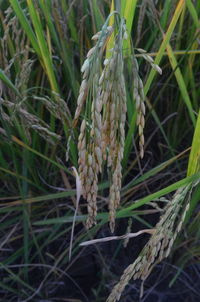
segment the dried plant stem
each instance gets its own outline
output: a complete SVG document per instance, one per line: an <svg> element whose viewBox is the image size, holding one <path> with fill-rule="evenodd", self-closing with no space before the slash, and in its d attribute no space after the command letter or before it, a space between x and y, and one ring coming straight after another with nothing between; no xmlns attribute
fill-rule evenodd
<svg viewBox="0 0 200 302"><path fill-rule="evenodd" d="M145 233L149 234L153 234L155 231L155 229L143 229L145 230L141 230L135 233L130 233L123 235L119 236L115 236L105 237L104 238L91 240L80 243L80 246L86 246L98 243L106 242L114 240L121 240L133 238Z"/></svg>

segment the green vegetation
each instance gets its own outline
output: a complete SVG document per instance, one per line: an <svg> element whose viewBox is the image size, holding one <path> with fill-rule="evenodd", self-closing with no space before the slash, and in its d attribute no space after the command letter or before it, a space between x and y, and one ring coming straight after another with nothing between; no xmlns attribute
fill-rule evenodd
<svg viewBox="0 0 200 302"><path fill-rule="evenodd" d="M166 285L174 287L181 273L188 265L197 263L200 256L199 239L200 216L198 211L200 198L200 94L199 77L200 63L199 30L200 2L189 0L148 1L144 0L108 1L86 0L82 1L58 0L6 0L0 2L0 214L0 276L0 301L98 301L117 301L130 277L146 279L154 265L169 255L168 262L178 268ZM76 216L73 215L77 206L76 191L77 180L71 168L75 167L81 176L80 159L80 129L85 120L87 151L87 165L90 155L97 159L93 143L97 148L100 141L92 133L95 113L95 97L112 81L112 74L109 70L109 78L98 84L103 70L114 57L110 48L118 49L116 73L121 76L113 81L113 94L108 99L111 105L103 104L102 121L108 121L111 106L121 110L115 117L115 129L109 123L106 132L115 130L115 148L108 139L107 149L112 148L102 161L98 159L97 173L92 177L98 177L98 187L97 198L90 204L92 181L86 195L90 206L84 198L80 198ZM149 234L131 238L125 248L122 240L116 241L112 252L113 246L111 242L83 247L79 243L97 238L112 236L109 227L109 218L111 230L118 236L149 228ZM92 273L96 265L98 273L87 289L87 285L82 283L81 279L94 278ZM110 161L110 166L105 160L107 155L116 158L118 153L116 149L124 152L118 158L119 162ZM93 55L87 55L92 62L88 70L85 65L87 53L96 45ZM121 201L117 200L117 206L111 206L112 195L118 196L121 191ZM116 189L113 176L118 167L120 182ZM113 287L127 266L126 272L110 296ZM79 109L77 101L84 90L84 99ZM144 274L139 271L137 277L135 267L139 262ZM120 261L129 250L133 254L124 261ZM120 100L124 101L127 108L126 120L124 120L125 108L121 105ZM97 41L90 40L100 30ZM81 69L90 73L84 77ZM114 94L121 98L115 103ZM119 301L128 301L124 295ZM120 83L124 84L121 96ZM75 228L72 232L72 225L75 218ZM87 78L87 87L82 83ZM155 245L161 249L152 250ZM141 85L136 91L137 82ZM146 105L146 114L142 108ZM85 183L89 177L87 173ZM87 206L89 211L88 221Z"/></svg>

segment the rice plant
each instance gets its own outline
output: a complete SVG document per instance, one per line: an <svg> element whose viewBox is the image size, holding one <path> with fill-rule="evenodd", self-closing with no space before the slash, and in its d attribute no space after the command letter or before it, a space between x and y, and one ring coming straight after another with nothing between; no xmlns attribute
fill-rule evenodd
<svg viewBox="0 0 200 302"><path fill-rule="evenodd" d="M199 257L199 201L200 197L199 170L200 143L199 84L199 24L200 2L190 0L142 1L68 1L56 0L50 1L8 0L0 2L0 176L1 183L0 210L0 253L0 294L2 301L113 301L139 301L142 296L149 301L154 291L155 272L159 271L162 280L162 268L169 265L166 273L171 277L163 284L173 292L188 269L192 269L191 276L196 274ZM183 294L191 301L199 300L197 283L190 284L186 277L190 289ZM176 300L183 301L183 297L177 293ZM172 267L177 269L173 275Z"/></svg>

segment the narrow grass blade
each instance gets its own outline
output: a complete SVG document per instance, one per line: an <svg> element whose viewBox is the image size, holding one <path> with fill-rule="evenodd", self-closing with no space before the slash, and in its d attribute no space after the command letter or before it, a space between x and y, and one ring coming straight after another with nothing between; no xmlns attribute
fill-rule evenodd
<svg viewBox="0 0 200 302"><path fill-rule="evenodd" d="M46 39L44 35L40 18L38 13L35 8L32 0L27 0L27 2L32 22L35 29L35 34L34 32L18 1L19 0L10 0L10 4L11 4L23 28L27 35L27 36L31 42L32 46L37 54L44 68L50 82L52 90L56 92L60 92L59 91L57 83L53 69L53 66L50 54L47 46Z"/></svg>
<svg viewBox="0 0 200 302"><path fill-rule="evenodd" d="M7 290L8 292L13 293L17 296L18 296L18 290L6 285L5 282L1 282L0 280L0 288L4 289L2 290Z"/></svg>
<svg viewBox="0 0 200 302"><path fill-rule="evenodd" d="M50 2L46 1L39 1L39 4L41 9L44 15L49 29L51 34L52 39L55 41L56 45L60 51L61 45L60 47L60 42L58 38L58 36L55 29L55 26L52 20L50 11L51 9L51 7Z"/></svg>
<svg viewBox="0 0 200 302"><path fill-rule="evenodd" d="M125 53L130 55L131 53L131 46L130 42L132 26L135 14L136 7L137 3L137 0L128 0L126 1L122 1L121 12L121 16L125 18L126 22L126 25L127 31L129 35L128 39L123 42L123 47L125 51Z"/></svg>
<svg viewBox="0 0 200 302"><path fill-rule="evenodd" d="M159 64L165 53L166 48L169 42L181 13L184 6L184 0L180 0L177 6L169 26L165 35L163 35L163 40L155 58L155 64ZM128 156L128 150L130 149L130 145L131 141L130 140L132 128L134 129L133 125L134 125L135 116L133 115L132 119L130 123L132 126L129 130L128 137L127 135L128 139L126 142L125 149L126 153L125 154L124 166L125 168L126 164ZM149 75L145 84L144 89L145 94L146 96L148 92L156 74L156 70L152 69ZM159 119L154 109L152 112L155 120L161 130L162 134L163 134L168 145L169 145L167 138L163 129L160 122L159 121L158 123Z"/></svg>
<svg viewBox="0 0 200 302"><path fill-rule="evenodd" d="M108 58L111 56L111 52L110 54L109 49L112 49L114 44L114 32L113 32L106 46L106 58ZM113 26L114 22L114 18L115 18L114 14L112 15L111 16L109 20L109 26ZM110 8L110 13L114 12L115 9L114 0L112 0Z"/></svg>
<svg viewBox="0 0 200 302"><path fill-rule="evenodd" d="M97 0L92 0L91 4L92 12L92 17L94 20L95 25L96 23L96 27L95 32L100 30L102 26L103 22L104 24L104 19L100 11L99 6L97 2Z"/></svg>
<svg viewBox="0 0 200 302"><path fill-rule="evenodd" d="M135 134L136 122L137 115L136 110L132 116L131 123L130 121L129 128L128 133L127 133L125 141L124 154L123 161L122 163L124 169L126 167L128 162L129 156L131 149L133 137L134 132Z"/></svg>
<svg viewBox="0 0 200 302"><path fill-rule="evenodd" d="M131 53L130 42L132 25L135 13L136 6L137 4L137 0L128 0L126 1L122 1L121 6L121 11L119 12L121 16L125 18L126 22L126 27L129 34L129 36L128 40L123 42L123 47L126 53L130 54ZM109 57L110 55L109 51L108 50L113 47L114 35L115 34L112 34L107 44L106 51L106 57ZM112 13L113 11L117 11L117 7L115 7L115 2L116 1L112 0L110 11ZM114 16L113 14L110 18L109 25L110 26L112 26L114 23Z"/></svg>
<svg viewBox="0 0 200 302"><path fill-rule="evenodd" d="M128 217L132 217L133 215L133 210L138 208L150 202L176 190L181 187L186 185L196 180L200 177L200 173L185 178L167 187L147 196L139 200L135 201L132 205L128 207L118 211L116 215L116 218ZM64 216L66 217L62 217L49 219L38 221L33 224L38 225L44 225L61 223L72 222L73 220L73 216L69 217L70 216ZM108 220L108 213L101 213L97 215L97 219L102 219L105 224ZM84 221L87 219L87 215L79 215L76 217L76 221Z"/></svg>
<svg viewBox="0 0 200 302"><path fill-rule="evenodd" d="M188 211L186 215L186 217L184 223L187 224L192 216L195 210L195 209L199 203L200 199L200 184L198 184L196 189L194 191L191 198L190 202L190 206Z"/></svg>
<svg viewBox="0 0 200 302"><path fill-rule="evenodd" d="M59 91L58 87L53 68L52 60L50 54L47 44L45 36L43 30L42 25L39 14L36 10L35 8L32 0L27 0L27 3L29 10L31 18L35 31L36 36L37 38L37 42L39 46L41 54L45 69L49 79L51 86L52 90L55 92L59 92Z"/></svg>
<svg viewBox="0 0 200 302"><path fill-rule="evenodd" d="M16 143L29 150L35 154L41 157L49 162L50 162L59 168L64 170L65 171L69 173L68 169L67 169L63 166L60 164L56 162L50 158L46 156L34 149L30 147L16 137L14 136L12 136L12 140Z"/></svg>
<svg viewBox="0 0 200 302"><path fill-rule="evenodd" d="M200 26L200 24L197 11L196 10L194 5L191 0L186 0L186 4L189 11L192 17L196 27L199 28Z"/></svg>
<svg viewBox="0 0 200 302"><path fill-rule="evenodd" d="M22 205L23 203L30 204L38 202L52 200L52 201L56 199L63 198L76 195L75 194L75 191L68 191L64 192L45 195L40 196L31 198L27 198L23 200L17 200L12 202L0 203L0 206L9 206L9 207L13 206Z"/></svg>
<svg viewBox="0 0 200 302"><path fill-rule="evenodd" d="M72 4L70 3L68 4L67 2L63 1L61 3L62 8L64 13L67 14L67 10L68 12L70 7L70 10L70 12L68 20L69 29L70 29L71 36L76 43L78 44L79 42L79 34L77 28L76 21L75 17L76 19L76 15L75 8L74 10L72 6L71 9L70 6Z"/></svg>
<svg viewBox="0 0 200 302"><path fill-rule="evenodd" d="M164 54L166 48L170 40L173 33L175 27L179 18L183 8L185 4L185 1L183 0L179 0L178 4L174 13L171 21L166 33L163 37L163 40L160 47L155 59L155 64L159 65L160 62ZM147 94L155 76L157 72L153 69L151 69L151 71L146 82L144 89L145 94Z"/></svg>
<svg viewBox="0 0 200 302"><path fill-rule="evenodd" d="M183 76L179 67L176 59L173 53L173 51L169 43L167 46L167 51L168 55L172 68L174 71L175 76L177 80L182 97L188 109L191 120L195 128L196 119L193 110L192 103L185 84Z"/></svg>
<svg viewBox="0 0 200 302"><path fill-rule="evenodd" d="M31 42L32 45L36 53L41 57L41 53L38 45L36 37L30 25L28 20L25 15L20 5L18 0L10 0L10 3L21 24L23 28L27 35L27 36Z"/></svg>
<svg viewBox="0 0 200 302"><path fill-rule="evenodd" d="M35 289L27 283L22 280L22 279L6 266L2 263L0 263L0 268L3 268L11 277L11 278L26 288L32 291L33 293L35 290Z"/></svg>
<svg viewBox="0 0 200 302"><path fill-rule="evenodd" d="M18 179L23 180L32 185L36 187L41 190L43 190L43 188L39 186L32 181L26 177L22 175L20 175L17 173L10 170L6 169L2 167L0 167L0 171L4 171L3 172L15 177Z"/></svg>
<svg viewBox="0 0 200 302"><path fill-rule="evenodd" d="M191 176L185 178L167 187L160 190L141 199L137 201L136 201L130 206L126 208L119 211L118 210L117 217L119 217L124 214L135 209L136 209L141 206L148 203L149 202L160 197L178 189L179 188L186 185L199 179L200 175L200 173L198 173Z"/></svg>
<svg viewBox="0 0 200 302"><path fill-rule="evenodd" d="M198 116L198 117L195 129L194 134L192 145L192 147L189 158L187 173L187 176L190 176L196 173L200 170L200 110Z"/></svg>
<svg viewBox="0 0 200 302"><path fill-rule="evenodd" d="M149 171L146 172L139 177L130 181L126 186L122 188L122 195L129 189L138 184L143 182L147 180L151 177L157 174L168 167L173 163L175 162L187 152L191 149L189 148L179 154L173 157L157 166L153 168ZM125 175L126 177L126 173L125 171Z"/></svg>

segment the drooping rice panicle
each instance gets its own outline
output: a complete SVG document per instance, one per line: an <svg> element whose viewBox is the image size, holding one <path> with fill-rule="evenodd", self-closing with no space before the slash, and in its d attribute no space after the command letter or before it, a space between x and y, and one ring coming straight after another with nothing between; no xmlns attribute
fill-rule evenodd
<svg viewBox="0 0 200 302"><path fill-rule="evenodd" d="M165 258L168 257L171 250L174 242L177 236L181 229L186 215L189 208L190 199L192 192L193 188L197 183L193 184L190 184L184 187L179 188L174 195L172 201L169 201L163 212L163 213L159 221L155 227L155 231L145 246L142 251L133 264L129 265L125 270L119 281L115 286L112 291L107 300L107 302L114 302L119 300L123 291L128 283L132 278L135 280L137 279L146 280L155 265L160 262Z"/></svg>
<svg viewBox="0 0 200 302"><path fill-rule="evenodd" d="M139 143L140 157L143 158L144 156L144 140L145 142L144 136L145 116L146 109L145 108L145 101L144 88L143 83L139 75L139 69L137 61L134 55L133 58L133 86L134 84L133 96L135 100L135 105L137 113L137 122L139 138ZM147 54L145 50L139 48L135 49L140 53L143 58L151 65L151 67L161 74L162 74L162 70L161 69L158 65L154 64L152 57Z"/></svg>
<svg viewBox="0 0 200 302"><path fill-rule="evenodd" d="M114 231L115 221L115 212L120 203L120 196L122 172L121 162L123 158L125 135L126 105L126 95L125 82L123 72L123 50L122 46L123 40L126 36L125 25L122 20L117 33L115 37L113 49L111 51L111 57L104 62L105 66L102 75L106 80L103 86L103 96L104 110L103 121L102 150L104 159L107 159L107 164L111 171L111 181L109 197L110 228L112 232Z"/></svg>
<svg viewBox="0 0 200 302"><path fill-rule="evenodd" d="M145 123L145 102L144 104L145 99L144 92L143 83L140 77L139 78L139 73L137 60L133 56L133 86L134 84L133 96L135 100L135 105L137 113L137 122L136 122L138 127L139 139L140 157L143 158L144 156L144 134L143 134Z"/></svg>
<svg viewBox="0 0 200 302"><path fill-rule="evenodd" d="M115 213L120 203L120 196L122 173L122 168L121 163L123 158L125 137L125 126L127 106L126 103L126 91L124 73L123 40L127 39L127 35L125 21L116 15L115 31L112 27L103 26L102 30L93 36L92 39L97 42L94 47L89 50L87 57L82 66L81 71L83 75L83 79L80 87L76 110L73 124L75 127L85 102L86 102L86 107L80 133L78 146L79 154L79 171L84 193L84 197L88 202L88 217L87 226L90 227L94 224L97 211L96 198L97 200L98 174L102 172L102 160L107 161L107 167L110 172L110 188L108 205L109 209L110 223L110 228L113 233L115 222ZM143 83L139 75L138 65L135 56L133 56L133 78L134 86L133 95L136 102L137 120L137 124L139 131L139 139L140 153L141 159L144 155L144 136L143 132L145 121L145 106L144 102L145 98L144 92ZM113 48L109 49L110 55L104 59L105 48L107 41L113 32ZM153 63L151 57L139 50L152 65Z"/></svg>
<svg viewBox="0 0 200 302"><path fill-rule="evenodd" d="M74 118L73 125L76 126L79 117L83 107L84 103L87 98L92 85L91 82L92 76L94 76L94 70L98 71L97 64L98 66L98 62L96 62L97 56L102 57L102 52L105 46L105 44L108 38L112 33L113 29L112 27L107 27L107 28L99 32L91 38L93 39L91 40L97 41L96 42L95 46L88 51L87 57L83 64L81 68L81 71L83 75L82 78L82 82L79 91L79 95L77 101L77 106Z"/></svg>
<svg viewBox="0 0 200 302"><path fill-rule="evenodd" d="M83 80L80 88L77 107L74 120L74 125L76 125L79 116L83 107L85 101L86 99L86 117L88 122L84 119L81 126L81 131L79 137L78 149L79 151L79 173L83 188L83 196L87 199L88 205L88 217L86 225L89 228L96 223L95 219L97 212L97 205L96 203L98 187L98 175L102 168L102 151L101 147L102 141L102 129L101 112L103 103L102 98L102 84L100 80L101 66L101 60L105 46L107 40L112 33L113 29L112 27L103 27L102 30L92 37L93 40L97 41L95 46L91 49L89 51L81 69L83 76ZM87 108L89 105L91 114L87 117Z"/></svg>

